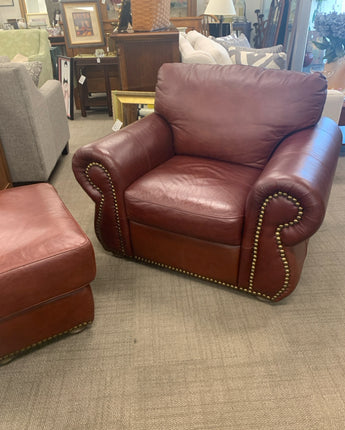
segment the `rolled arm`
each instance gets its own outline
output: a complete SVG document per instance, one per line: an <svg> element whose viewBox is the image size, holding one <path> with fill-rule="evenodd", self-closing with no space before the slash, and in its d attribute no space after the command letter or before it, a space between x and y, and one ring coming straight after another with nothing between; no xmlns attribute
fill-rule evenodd
<svg viewBox="0 0 345 430"><path fill-rule="evenodd" d="M95 230L98 238L105 249L113 252L118 255L131 256L132 252L129 236L128 225L124 202L124 193L130 184L147 172L173 156L172 134L169 126L160 116L153 114L95 142L78 149L73 158L72 166L76 179L96 204L95 213Z"/></svg>
<svg viewBox="0 0 345 430"><path fill-rule="evenodd" d="M281 142L255 184L247 199L239 278L240 283L253 291L258 290L267 292L266 296L278 301L294 289L299 279L306 253L308 239L318 230L324 218L342 141L341 132L335 122L328 118L323 118L316 126L300 131L289 136ZM267 267L272 268L268 277Z"/></svg>

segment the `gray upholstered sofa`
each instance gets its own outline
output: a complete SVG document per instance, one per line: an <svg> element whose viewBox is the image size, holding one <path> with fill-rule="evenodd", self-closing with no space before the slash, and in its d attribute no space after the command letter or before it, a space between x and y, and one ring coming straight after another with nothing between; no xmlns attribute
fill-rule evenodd
<svg viewBox="0 0 345 430"><path fill-rule="evenodd" d="M62 90L60 82L55 80L48 80L41 88L37 88L27 70L23 64L6 62L0 64L0 137L9 168L12 181L16 183L21 183L47 181L63 151L68 151L69 130Z"/></svg>

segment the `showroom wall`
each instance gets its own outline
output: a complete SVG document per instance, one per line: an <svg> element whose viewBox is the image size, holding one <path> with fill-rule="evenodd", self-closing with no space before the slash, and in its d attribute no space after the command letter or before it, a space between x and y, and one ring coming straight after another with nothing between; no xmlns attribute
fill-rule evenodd
<svg viewBox="0 0 345 430"><path fill-rule="evenodd" d="M12 18L16 19L21 18L21 14L18 0L14 0L14 6L0 7L0 24L1 24ZM252 23L256 22L255 9L261 9L263 0L246 0L247 16L248 21L252 22ZM197 7L197 14L199 15L203 13L209 0L198 0Z"/></svg>

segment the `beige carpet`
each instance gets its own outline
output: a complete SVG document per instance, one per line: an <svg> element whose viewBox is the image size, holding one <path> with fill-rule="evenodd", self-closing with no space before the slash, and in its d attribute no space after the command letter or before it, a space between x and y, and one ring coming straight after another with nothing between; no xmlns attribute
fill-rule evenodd
<svg viewBox="0 0 345 430"><path fill-rule="evenodd" d="M280 304L274 305L193 279L113 257L102 249L95 238L93 227L93 204L75 180L71 170L72 155L76 148L110 132L112 121L105 113L93 112L83 119L78 112L74 121L70 121L71 137L71 153L60 161L51 180L72 213L91 239L95 248L98 270L93 286L95 305L95 320L91 328L78 335L68 337L31 353L0 369L0 430L84 429L97 430L198 430L255 429L328 430L345 428L345 271L344 263L345 216L345 157L340 158L326 218L319 232L312 238L302 278L295 292Z"/></svg>

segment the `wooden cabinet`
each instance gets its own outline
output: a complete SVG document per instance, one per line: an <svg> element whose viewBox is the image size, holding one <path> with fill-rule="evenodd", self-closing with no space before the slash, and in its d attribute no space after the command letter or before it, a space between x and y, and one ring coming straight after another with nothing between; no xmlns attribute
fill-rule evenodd
<svg viewBox="0 0 345 430"><path fill-rule="evenodd" d="M116 50L119 60L122 90L139 91L154 91L157 79L158 70L163 63L176 62L180 62L179 43L179 33L176 31L156 31L154 32L114 33L110 37L115 43Z"/></svg>
<svg viewBox="0 0 345 430"><path fill-rule="evenodd" d="M12 186L10 175L5 156L2 146L1 141L0 142L0 190L4 189L9 188Z"/></svg>

